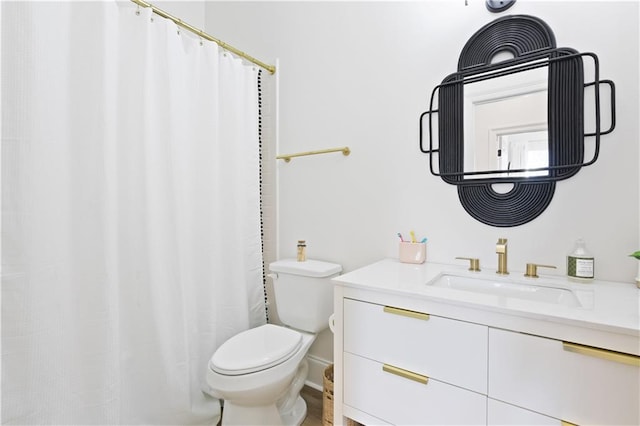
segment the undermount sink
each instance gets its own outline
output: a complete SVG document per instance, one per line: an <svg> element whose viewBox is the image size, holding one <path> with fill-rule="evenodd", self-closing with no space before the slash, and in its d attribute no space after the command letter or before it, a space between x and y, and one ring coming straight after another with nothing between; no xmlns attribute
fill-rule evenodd
<svg viewBox="0 0 640 426"><path fill-rule="evenodd" d="M428 284L432 286L504 297L566 306L569 307L580 307L581 305L573 291L569 289L546 284L534 284L512 279L508 277L495 277L481 276L477 277L467 276L463 276L445 273Z"/></svg>

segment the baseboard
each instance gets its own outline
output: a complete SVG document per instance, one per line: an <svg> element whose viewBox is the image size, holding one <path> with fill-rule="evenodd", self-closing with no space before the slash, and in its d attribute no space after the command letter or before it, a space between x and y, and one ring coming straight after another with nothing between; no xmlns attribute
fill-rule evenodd
<svg viewBox="0 0 640 426"><path fill-rule="evenodd" d="M323 389L323 377L324 371L331 363L331 362L313 355L307 355L307 359L309 367L309 371L305 385L320 391L324 390Z"/></svg>

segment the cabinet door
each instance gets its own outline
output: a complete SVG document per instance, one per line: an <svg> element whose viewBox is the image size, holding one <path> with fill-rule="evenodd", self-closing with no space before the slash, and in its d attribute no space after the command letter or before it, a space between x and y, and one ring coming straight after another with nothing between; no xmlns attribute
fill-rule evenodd
<svg viewBox="0 0 640 426"><path fill-rule="evenodd" d="M395 425L484 425L486 421L486 396L428 378L427 383L415 381L416 377L411 378L411 372L398 371L375 361L348 353L344 353L344 404Z"/></svg>
<svg viewBox="0 0 640 426"><path fill-rule="evenodd" d="M488 426L560 426L563 424L560 420L537 413L499 401L488 398L488 410L487 423Z"/></svg>
<svg viewBox="0 0 640 426"><path fill-rule="evenodd" d="M488 327L480 325L389 307L354 300L344 299L344 351L363 356L380 362L394 365L435 379L478 392L486 394Z"/></svg>
<svg viewBox="0 0 640 426"><path fill-rule="evenodd" d="M640 368L637 364L638 358L628 355L617 356L611 352L579 346L575 347L555 340L501 330L489 329L489 397L497 399L575 424L640 425Z"/></svg>

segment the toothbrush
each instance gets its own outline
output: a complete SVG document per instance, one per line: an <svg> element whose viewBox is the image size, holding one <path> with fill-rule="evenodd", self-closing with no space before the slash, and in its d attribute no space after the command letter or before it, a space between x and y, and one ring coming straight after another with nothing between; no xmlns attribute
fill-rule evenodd
<svg viewBox="0 0 640 426"><path fill-rule="evenodd" d="M412 243L416 243L417 242L416 239L414 231L410 231L411 241Z"/></svg>
<svg viewBox="0 0 640 426"><path fill-rule="evenodd" d="M397 235L400 239L401 242L404 242L404 240L400 232L398 232Z"/></svg>

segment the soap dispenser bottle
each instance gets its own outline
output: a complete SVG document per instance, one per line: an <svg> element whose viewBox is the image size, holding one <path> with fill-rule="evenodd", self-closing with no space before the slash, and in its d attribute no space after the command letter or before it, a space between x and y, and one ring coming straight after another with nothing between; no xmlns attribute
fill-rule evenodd
<svg viewBox="0 0 640 426"><path fill-rule="evenodd" d="M588 281L594 279L594 265L595 263L593 255L586 250L586 245L583 239L578 239L572 252L567 257L567 274L569 278L578 281Z"/></svg>
<svg viewBox="0 0 640 426"><path fill-rule="evenodd" d="M306 244L305 240L298 240L297 249L297 260L298 262L302 262L306 261Z"/></svg>

